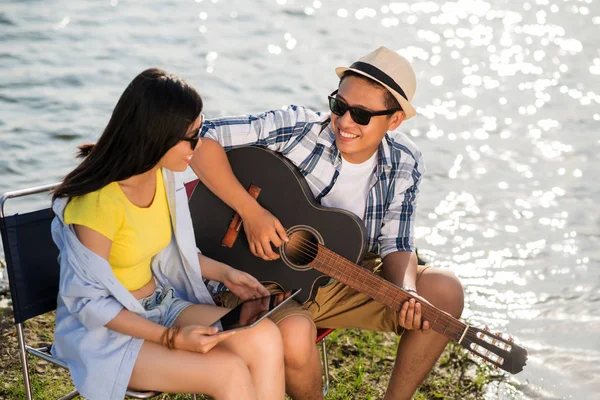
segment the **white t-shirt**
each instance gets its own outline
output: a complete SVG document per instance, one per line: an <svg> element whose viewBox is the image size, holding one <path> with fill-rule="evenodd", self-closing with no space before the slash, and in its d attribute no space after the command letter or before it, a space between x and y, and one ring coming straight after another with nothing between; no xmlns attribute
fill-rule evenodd
<svg viewBox="0 0 600 400"><path fill-rule="evenodd" d="M368 160L360 164L353 164L342 158L342 166L338 177L334 185L329 193L321 199L321 204L328 207L333 207L343 209L352 212L362 219L364 218L365 210L372 177L377 164L377 150Z"/></svg>

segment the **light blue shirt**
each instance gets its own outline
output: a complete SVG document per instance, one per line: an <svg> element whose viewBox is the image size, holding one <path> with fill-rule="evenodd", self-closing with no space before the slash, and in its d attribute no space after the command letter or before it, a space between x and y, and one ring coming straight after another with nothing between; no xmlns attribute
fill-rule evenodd
<svg viewBox="0 0 600 400"><path fill-rule="evenodd" d="M63 216L68 199L57 199L52 206L56 216L52 223L52 236L59 250L60 277L55 336L52 353L67 363L75 386L82 396L91 400L123 399L143 340L116 332L104 327L124 308L145 317L146 312L139 302L116 278L108 262L80 243L72 226L64 223ZM177 297L199 304L214 304L203 282L185 188L181 175L163 168L163 174L174 235L169 245L152 259L152 273L160 284L173 286Z"/></svg>

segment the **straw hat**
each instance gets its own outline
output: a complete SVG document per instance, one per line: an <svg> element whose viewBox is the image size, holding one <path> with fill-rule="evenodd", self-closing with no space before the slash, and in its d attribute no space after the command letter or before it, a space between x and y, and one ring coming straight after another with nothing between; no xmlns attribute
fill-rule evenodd
<svg viewBox="0 0 600 400"><path fill-rule="evenodd" d="M392 93L399 103L405 113L405 119L408 119L416 115L416 111L410 102L414 95L416 88L416 76L413 68L408 60L397 53L383 46L363 57L349 67L339 67L335 69L337 75L341 78L345 71L349 70L365 76L379 83Z"/></svg>

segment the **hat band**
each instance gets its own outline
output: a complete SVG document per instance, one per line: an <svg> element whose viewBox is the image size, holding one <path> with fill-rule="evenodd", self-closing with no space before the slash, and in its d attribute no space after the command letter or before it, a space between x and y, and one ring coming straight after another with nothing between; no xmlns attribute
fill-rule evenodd
<svg viewBox="0 0 600 400"><path fill-rule="evenodd" d="M388 75L376 67L370 64L358 61L352 64L349 68L352 69L356 69L369 75L383 83L400 94L407 101L408 101L407 97L405 93L399 85Z"/></svg>

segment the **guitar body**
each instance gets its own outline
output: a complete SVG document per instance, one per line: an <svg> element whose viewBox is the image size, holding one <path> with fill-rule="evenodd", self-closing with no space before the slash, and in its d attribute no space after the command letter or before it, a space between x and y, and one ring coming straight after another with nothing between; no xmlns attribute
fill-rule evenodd
<svg viewBox="0 0 600 400"><path fill-rule="evenodd" d="M320 206L316 202L306 181L293 164L282 156L267 149L256 147L242 147L226 152L235 175L244 187L256 186L261 189L257 200L259 204L273 214L290 233L296 230L310 231L324 246L343 257L359 265L364 255L366 239L364 224L358 217L348 211ZM319 286L328 282L330 278L312 267L293 264L283 257L274 261L265 261L253 255L250 251L243 225L231 249L222 245L222 241L234 216L235 212L218 198L200 181L192 193L189 203L197 246L205 255L249 273L262 282L274 282L286 289L303 289L295 298L302 303L313 299Z"/></svg>

